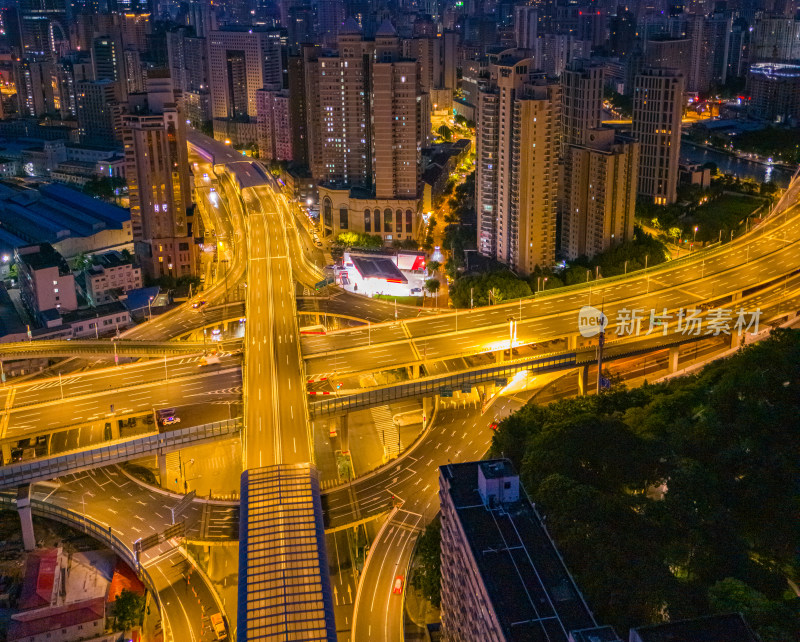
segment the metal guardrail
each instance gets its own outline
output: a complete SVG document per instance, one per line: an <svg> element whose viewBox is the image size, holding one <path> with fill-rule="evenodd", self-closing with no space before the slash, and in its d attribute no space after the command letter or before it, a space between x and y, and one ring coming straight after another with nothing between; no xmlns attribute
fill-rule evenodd
<svg viewBox="0 0 800 642"><path fill-rule="evenodd" d="M241 430L242 422L240 418L228 420L184 428L113 443L95 448L63 454L51 457L8 465L0 468L0 487L8 487L50 479L66 474L117 463L140 457L161 450L175 450L192 443L236 434Z"/></svg>
<svg viewBox="0 0 800 642"><path fill-rule="evenodd" d="M111 526L105 527L76 512L39 500L31 498L30 504L33 514L42 517L48 518L78 529L109 546L114 552L125 560L131 567L137 571L145 586L152 594L158 607L162 623L164 622L164 616L163 607L155 584L147 569L137 563L133 550L119 537L115 533ZM16 496L0 493L0 506L5 506L16 511Z"/></svg>
<svg viewBox="0 0 800 642"><path fill-rule="evenodd" d="M406 382L343 397L331 397L309 403L309 410L312 417L344 412L360 407L386 404L394 400L416 396L441 395L443 391L458 389L462 386L470 386L498 379L507 379L521 371L537 373L578 367L575 351L569 353L518 361L481 369L433 378Z"/></svg>
<svg viewBox="0 0 800 642"><path fill-rule="evenodd" d="M7 359L32 355L74 356L81 354L117 354L121 356L149 356L155 354L156 356L193 353L203 352L204 347L203 342L152 342L120 339L120 340L39 340L0 344L0 357Z"/></svg>

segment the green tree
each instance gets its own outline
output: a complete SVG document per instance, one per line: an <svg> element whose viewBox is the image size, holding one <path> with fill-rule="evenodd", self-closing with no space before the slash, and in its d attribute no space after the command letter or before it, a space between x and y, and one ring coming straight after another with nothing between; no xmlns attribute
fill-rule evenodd
<svg viewBox="0 0 800 642"><path fill-rule="evenodd" d="M435 278L431 278L426 280L424 285L425 289L428 293L432 295L436 294L439 291L441 283Z"/></svg>
<svg viewBox="0 0 800 642"><path fill-rule="evenodd" d="M440 269L441 265L442 264L438 261L432 260L427 263L427 267L429 274L433 274Z"/></svg>
<svg viewBox="0 0 800 642"><path fill-rule="evenodd" d="M418 540L416 553L417 557L417 562L411 582L413 587L424 595L435 607L439 608L441 604L441 560L440 556L441 544L441 524L438 517L429 523L424 532Z"/></svg>
<svg viewBox="0 0 800 642"><path fill-rule="evenodd" d="M74 269L79 272L81 272L85 270L92 265L92 259L91 255L85 252L80 252L73 260Z"/></svg>
<svg viewBox="0 0 800 642"><path fill-rule="evenodd" d="M728 577L710 587L708 593L709 603L712 610L719 613L740 612L756 631L764 642L795 642L800 636L800 609L791 607L785 603L768 599L766 596L740 580Z"/></svg>
<svg viewBox="0 0 800 642"><path fill-rule="evenodd" d="M437 131L437 132L445 141L449 141L451 139L452 133L451 129L446 125L442 124Z"/></svg>
<svg viewBox="0 0 800 642"><path fill-rule="evenodd" d="M117 626L123 630L128 629L140 623L142 619L145 603L144 596L138 594L127 589L123 589L114 602L114 615L116 619Z"/></svg>

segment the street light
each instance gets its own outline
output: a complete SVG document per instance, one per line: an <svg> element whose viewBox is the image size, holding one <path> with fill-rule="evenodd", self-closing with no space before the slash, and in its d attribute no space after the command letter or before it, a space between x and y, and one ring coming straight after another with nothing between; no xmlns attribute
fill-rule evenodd
<svg viewBox="0 0 800 642"><path fill-rule="evenodd" d="M152 296L150 296L148 300L148 306L149 316L148 320L150 321L152 320L152 316L151 303L152 302L154 297Z"/></svg>
<svg viewBox="0 0 800 642"><path fill-rule="evenodd" d="M696 241L696 235L698 230L698 226L694 226L693 231L693 239L691 249L693 252L694 245Z"/></svg>

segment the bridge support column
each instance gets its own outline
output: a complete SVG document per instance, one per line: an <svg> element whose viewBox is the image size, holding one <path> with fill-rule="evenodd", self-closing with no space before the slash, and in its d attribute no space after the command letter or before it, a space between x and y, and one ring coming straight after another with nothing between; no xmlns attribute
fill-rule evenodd
<svg viewBox="0 0 800 642"><path fill-rule="evenodd" d="M732 302L740 301L742 298L742 292L740 291L735 293L734 293L731 298Z"/></svg>
<svg viewBox="0 0 800 642"><path fill-rule="evenodd" d="M350 416L346 414L339 417L334 418L340 420L339 427L339 434L341 449L343 451L349 451L349 425L348 416Z"/></svg>
<svg viewBox="0 0 800 642"><path fill-rule="evenodd" d="M7 465L11 460L11 444L7 442L3 442L1 446L2 450L2 464Z"/></svg>
<svg viewBox="0 0 800 642"><path fill-rule="evenodd" d="M110 421L111 427L111 439L114 440L120 439L121 435L120 434L120 428L119 421L113 416Z"/></svg>
<svg viewBox="0 0 800 642"><path fill-rule="evenodd" d="M588 369L589 367L588 364L583 366L579 367L578 372L578 392L579 396L583 396L587 394L588 390Z"/></svg>
<svg viewBox="0 0 800 642"><path fill-rule="evenodd" d="M164 488L167 478L167 465L166 454L160 450L157 454L157 460L161 484Z"/></svg>
<svg viewBox="0 0 800 642"><path fill-rule="evenodd" d="M669 348L668 367L668 373L674 373L678 368L679 346L672 346Z"/></svg>
<svg viewBox="0 0 800 642"><path fill-rule="evenodd" d="M410 379L418 379L420 376L420 364L411 364L413 365L408 366L408 373Z"/></svg>
<svg viewBox="0 0 800 642"><path fill-rule="evenodd" d="M422 401L423 417L423 430L427 427L433 416L436 404L436 396L432 397L423 397Z"/></svg>
<svg viewBox="0 0 800 642"><path fill-rule="evenodd" d="M578 342L578 334L573 334L568 336L566 340L566 344L567 350L576 350Z"/></svg>
<svg viewBox="0 0 800 642"><path fill-rule="evenodd" d="M732 331L730 337L730 348L735 349L740 347L742 343L742 335L737 332Z"/></svg>
<svg viewBox="0 0 800 642"><path fill-rule="evenodd" d="M32 519L32 512L30 503L30 493L31 487L29 484L19 488L17 496L17 508L21 523L24 548L27 552L36 549L36 543Z"/></svg>

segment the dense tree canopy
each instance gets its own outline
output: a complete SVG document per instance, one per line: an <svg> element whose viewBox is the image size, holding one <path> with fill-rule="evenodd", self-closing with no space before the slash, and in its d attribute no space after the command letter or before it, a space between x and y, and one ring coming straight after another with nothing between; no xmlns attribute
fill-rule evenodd
<svg viewBox="0 0 800 642"><path fill-rule="evenodd" d="M548 528L600 620L625 631L631 626L716 612L743 611L766 642L800 639L800 600L791 588L798 580L800 454L800 331L781 330L760 344L749 346L727 360L712 363L699 374L633 390L617 388L600 395L559 401L546 407L530 405L503 421L495 435L491 454L508 456L519 470L526 489L546 515Z"/></svg>

